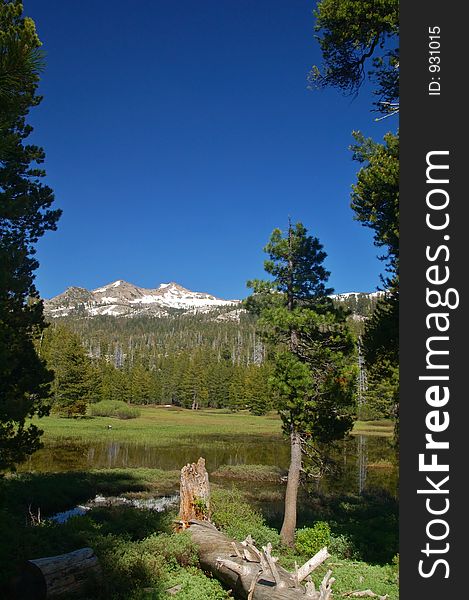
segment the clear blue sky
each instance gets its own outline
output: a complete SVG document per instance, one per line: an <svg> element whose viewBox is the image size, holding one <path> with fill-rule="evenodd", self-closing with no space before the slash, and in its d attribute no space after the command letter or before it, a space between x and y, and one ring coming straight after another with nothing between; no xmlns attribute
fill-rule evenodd
<svg viewBox="0 0 469 600"><path fill-rule="evenodd" d="M313 36L313 1L295 0L105 0L101 1L25 0L25 12L34 18L48 58L41 86L44 102L31 113L30 122L35 127L34 140L46 149L47 182L55 189L56 204L64 210L57 232L50 232L39 242L37 284L42 297L51 297L73 284L91 289L120 278L148 288L172 280L192 289L210 292L222 297L245 297L247 278L263 277L263 248L274 226L286 227L288 216L301 221L324 244L331 284L337 292L375 290L382 270L370 231L354 220L350 205L350 188L358 168L348 149L354 128L378 139L395 123L374 123L370 93L365 89L355 101L334 90L309 92L306 77L311 65L320 62L319 47Z"/></svg>

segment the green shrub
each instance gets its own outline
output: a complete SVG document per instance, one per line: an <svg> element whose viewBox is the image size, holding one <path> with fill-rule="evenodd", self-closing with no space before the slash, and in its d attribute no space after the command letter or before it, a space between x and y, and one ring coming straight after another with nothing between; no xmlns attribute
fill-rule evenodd
<svg viewBox="0 0 469 600"><path fill-rule="evenodd" d="M135 540L141 540L156 532L167 532L170 528L170 521L166 513L162 512L158 512L122 505L117 505L108 507L97 507L88 512L87 516L100 526L100 530L103 535L118 535L124 539Z"/></svg>
<svg viewBox="0 0 469 600"><path fill-rule="evenodd" d="M115 412L115 416L121 419L131 419L140 417L141 411L137 407L133 407L126 405L118 408Z"/></svg>
<svg viewBox="0 0 469 600"><path fill-rule="evenodd" d="M257 546L265 545L269 542L275 545L279 545L279 535L277 531L267 526L262 515L250 506L245 500L241 492L234 487L230 490L213 490L211 499L212 515L212 520L216 526L229 536L240 541L245 539L250 534L255 541Z"/></svg>
<svg viewBox="0 0 469 600"><path fill-rule="evenodd" d="M223 589L222 585L216 580L208 577L198 569L191 568L177 570L177 572L173 572L164 583L166 589L176 586L182 586L175 596L179 600L225 600L232 597L229 592ZM154 598L160 598L160 596L155 595ZM165 595L164 598L169 598L169 595Z"/></svg>
<svg viewBox="0 0 469 600"><path fill-rule="evenodd" d="M300 554L306 555L311 557L324 547L329 546L331 539L331 531L328 523L323 521L319 521L311 528L306 528L298 529L296 533L295 545L297 550Z"/></svg>
<svg viewBox="0 0 469 600"><path fill-rule="evenodd" d="M285 470L275 466L251 464L245 465L221 465L215 472L211 473L212 476L217 477L249 481L279 482L286 473Z"/></svg>
<svg viewBox="0 0 469 600"><path fill-rule="evenodd" d="M103 571L103 583L97 597L102 598L109 597L122 600L131 598L136 591L158 583L159 578L165 574L164 558L142 551L139 542L131 542L114 535L97 536L93 543L93 547L98 558Z"/></svg>
<svg viewBox="0 0 469 600"><path fill-rule="evenodd" d="M124 402L120 401L101 401L90 405L89 409L89 413L91 416L112 417L116 417L122 419L127 419L138 418L141 412L139 408L130 406Z"/></svg>
<svg viewBox="0 0 469 600"><path fill-rule="evenodd" d="M330 553L342 559L359 559L360 555L358 551L354 545L352 540L347 536L343 534L338 535L331 535L329 544L328 545L328 549Z"/></svg>
<svg viewBox="0 0 469 600"><path fill-rule="evenodd" d="M140 546L144 552L162 557L169 568L175 568L179 565L185 567L198 565L198 558L197 549L187 532L182 532L177 534L155 534L148 537L141 542Z"/></svg>

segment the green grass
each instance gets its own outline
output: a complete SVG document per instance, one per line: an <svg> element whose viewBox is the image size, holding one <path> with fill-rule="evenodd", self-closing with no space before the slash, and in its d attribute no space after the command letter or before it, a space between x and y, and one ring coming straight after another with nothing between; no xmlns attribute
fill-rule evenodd
<svg viewBox="0 0 469 600"><path fill-rule="evenodd" d="M0 480L0 505L14 517L27 521L30 512L35 515L41 514L43 518L61 511L67 510L80 503L90 500L98 494L109 496L122 495L133 496L162 496L173 492L178 486L180 471L166 471L155 469L137 468L139 469L116 469L106 470L94 469L82 472L77 471L56 473L24 473L17 475L9 475Z"/></svg>
<svg viewBox="0 0 469 600"><path fill-rule="evenodd" d="M44 442L72 439L85 442L92 441L122 441L160 445L172 445L176 439L180 443L201 440L205 437L230 435L257 436L281 436L281 420L275 415L258 417L246 412L232 413L210 410L193 411L189 410L174 410L156 407L147 407L142 409L140 416L134 419L122 421L106 417L68 419L53 416L33 420L44 432Z"/></svg>
<svg viewBox="0 0 469 600"><path fill-rule="evenodd" d="M294 550L286 549L280 545L279 535L277 531L266 526L262 515L247 504L239 490L233 488L229 490L215 490L212 495L213 514L212 519L218 527L228 535L240 541L250 533L255 540L258 547L269 542L273 545L274 550L273 554L279 558L279 564L290 570L294 569L295 562L300 565L307 561L311 556ZM326 572L330 568L336 581L333 586L334 597L340 598L343 594L353 591L370 589L377 594L382 595L389 594L389 600L398 600L399 594L397 572L396 566L391 562L387 564L372 564L359 560L350 560L332 552L333 543L331 543L331 558L314 572L313 579L318 589L320 583ZM334 523L331 527L334 537Z"/></svg>
<svg viewBox="0 0 469 600"><path fill-rule="evenodd" d="M355 421L354 427L352 431L352 435L367 435L372 436L391 437L394 432L394 422L391 420L386 420L382 420L372 421Z"/></svg>
<svg viewBox="0 0 469 600"><path fill-rule="evenodd" d="M264 465L251 464L247 465L222 465L215 471L210 476L243 481L274 482L279 482L283 476L286 476L287 471L276 466Z"/></svg>
<svg viewBox="0 0 469 600"><path fill-rule="evenodd" d="M208 439L212 436L281 436L281 421L275 413L263 416L256 416L246 411L234 413L212 409L196 411L161 407L142 407L140 417L122 421L107 417L80 418L72 419L51 416L33 420L44 432L43 441L48 442L70 439L83 442L120 441L151 444L160 446L173 444L175 439L181 444ZM393 432L393 423L389 421L357 421L352 433L385 436L391 436Z"/></svg>
<svg viewBox="0 0 469 600"><path fill-rule="evenodd" d="M139 417L141 413L140 409L136 406L131 406L122 401L99 401L101 402L94 403L89 406L87 411L88 415L95 417L99 416L102 417L113 417L123 419L131 419Z"/></svg>
<svg viewBox="0 0 469 600"><path fill-rule="evenodd" d="M180 472L141 468L132 469L95 470L80 472L10 475L0 480L0 594L13 575L14 565L23 560L58 554L91 545L99 558L105 577L100 589L92 591L90 597L100 600L170 599L166 591L173 586L182 586L179 594L182 600L220 600L229 597L218 582L208 578L198 569L195 550L186 534L171 534L171 523L175 513L158 514L125 506L95 508L85 516L72 519L62 526L44 522L34 526L28 518L31 513L37 516L39 507L43 517L68 508L99 493L107 495L128 494L163 494L177 484ZM332 568L336 582L334 586L335 596L356 590L372 589L377 594L389 594L390 600L398 600L397 570L391 563L392 554L386 557L387 564L370 564L362 560L372 550L376 557L382 547L395 547L396 513L393 499L361 498L326 500L322 512L318 506L318 517L330 523L331 535L347 541L335 544L336 552L313 576L318 585L327 568ZM251 533L259 546L271 542L281 564L291 570L295 561L300 565L311 557L280 547L278 532L266 525L261 513L250 505L238 489L225 490L212 485L213 522L231 537L241 540ZM344 552L350 545L361 560L350 560Z"/></svg>

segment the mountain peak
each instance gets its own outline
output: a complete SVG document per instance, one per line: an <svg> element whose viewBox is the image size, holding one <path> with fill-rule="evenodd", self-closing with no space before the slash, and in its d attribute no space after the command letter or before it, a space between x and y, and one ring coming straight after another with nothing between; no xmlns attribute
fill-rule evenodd
<svg viewBox="0 0 469 600"><path fill-rule="evenodd" d="M92 289L92 293L102 293L106 291L108 291L112 289L120 288L125 289L123 288L136 287L136 286L123 280L117 280L115 281L100 287L93 290Z"/></svg>
<svg viewBox="0 0 469 600"><path fill-rule="evenodd" d="M134 316L144 314L155 316L164 316L170 314L171 309L187 312L206 312L219 307L239 304L239 300L224 300L203 292L194 292L173 281L161 284L155 289L142 288L123 280L116 281L90 291L83 288L72 288L50 300L46 300L44 304L46 313L52 317L60 317L72 314L79 314L85 316L107 315L116 316Z"/></svg>

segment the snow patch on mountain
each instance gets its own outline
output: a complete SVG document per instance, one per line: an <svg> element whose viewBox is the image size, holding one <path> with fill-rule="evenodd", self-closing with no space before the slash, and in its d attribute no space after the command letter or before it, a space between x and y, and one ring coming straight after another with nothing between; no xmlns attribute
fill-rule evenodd
<svg viewBox="0 0 469 600"><path fill-rule="evenodd" d="M330 295L331 298L336 299L344 299L348 298L352 296L360 296L375 297L379 297L385 294L385 292L383 291L375 291L373 292L349 292L334 294Z"/></svg>

